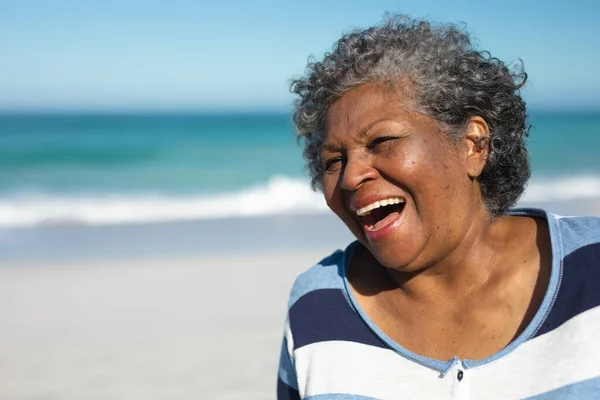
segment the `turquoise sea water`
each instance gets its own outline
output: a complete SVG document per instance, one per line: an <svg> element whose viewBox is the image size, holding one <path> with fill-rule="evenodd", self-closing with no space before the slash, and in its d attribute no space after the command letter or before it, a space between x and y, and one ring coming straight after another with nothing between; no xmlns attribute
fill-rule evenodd
<svg viewBox="0 0 600 400"><path fill-rule="evenodd" d="M259 183L276 171L284 175L297 176L302 165L289 116L285 115L165 115L57 115L51 116L0 116L0 194L24 190L57 193L76 193L89 192L112 193L159 192L178 194L197 193L210 193L233 190Z"/></svg>
<svg viewBox="0 0 600 400"><path fill-rule="evenodd" d="M189 114L60 115L0 115L0 226L18 226L65 222L102 223L200 218L215 218L234 215L253 215L318 211L325 208L320 196L308 190L308 180L290 116L286 114L193 115ZM532 113L530 121L533 126L529 140L534 173L527 195L532 200L555 196L559 199L600 197L600 114L554 114Z"/></svg>

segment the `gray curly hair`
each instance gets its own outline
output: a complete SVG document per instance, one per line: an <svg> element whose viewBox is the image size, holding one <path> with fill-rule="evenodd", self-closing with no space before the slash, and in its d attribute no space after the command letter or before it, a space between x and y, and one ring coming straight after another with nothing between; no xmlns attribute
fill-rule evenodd
<svg viewBox="0 0 600 400"><path fill-rule="evenodd" d="M456 141L463 137L470 117L479 116L485 119L490 129L489 156L479 180L483 199L493 217L504 214L521 196L531 173L525 139L528 134L525 103L519 94L527 79L522 62L511 68L485 51L477 51L472 44L469 34L452 24L438 25L400 15L388 15L382 23L364 30L356 30L343 36L325 56L322 61L309 60L305 76L291 81L290 91L296 95L294 118L299 138L304 144L304 157L307 161L313 188L322 190L324 168L321 162L320 153L324 138L323 126L326 113L331 103L353 88L369 82L401 82L408 79L416 101L418 110L441 122L450 138Z"/></svg>

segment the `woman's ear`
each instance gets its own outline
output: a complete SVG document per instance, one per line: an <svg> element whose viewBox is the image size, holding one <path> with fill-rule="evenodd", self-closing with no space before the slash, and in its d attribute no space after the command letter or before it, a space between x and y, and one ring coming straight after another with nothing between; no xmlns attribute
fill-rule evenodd
<svg viewBox="0 0 600 400"><path fill-rule="evenodd" d="M467 146L466 162L468 175L472 178L478 178L488 160L490 144L489 127L485 119L479 116L474 116L469 119L466 130L465 139Z"/></svg>

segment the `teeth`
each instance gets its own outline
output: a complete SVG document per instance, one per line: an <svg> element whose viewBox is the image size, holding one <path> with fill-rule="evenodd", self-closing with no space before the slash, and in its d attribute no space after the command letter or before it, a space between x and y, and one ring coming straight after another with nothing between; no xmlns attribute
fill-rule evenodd
<svg viewBox="0 0 600 400"><path fill-rule="evenodd" d="M404 199L397 197L393 197L395 198L390 198L375 202L357 210L356 213L359 216L365 216L369 214L372 210L383 206L399 204L400 203L404 203L405 201Z"/></svg>

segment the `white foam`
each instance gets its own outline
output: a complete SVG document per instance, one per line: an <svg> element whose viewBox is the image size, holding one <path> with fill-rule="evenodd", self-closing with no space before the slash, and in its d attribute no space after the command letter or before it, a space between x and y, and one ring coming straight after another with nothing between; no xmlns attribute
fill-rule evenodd
<svg viewBox="0 0 600 400"><path fill-rule="evenodd" d="M139 194L73 195L17 194L0 199L0 227L12 227L33 226L43 224L80 224L99 225L144 222L151 222L257 216L283 214L300 214L321 212L327 209L322 194L313 192L306 181L281 177L273 177L267 184L236 192L214 195L178 196L159 194Z"/></svg>
<svg viewBox="0 0 600 400"><path fill-rule="evenodd" d="M230 217L245 217L287 214L291 215L320 213L328 210L322 194L311 191L307 181L280 176L269 180L266 184L235 192L212 195L198 195L182 196L155 194L53 195L41 193L14 194L0 198L0 228L33 226L47 224L78 224L99 225L203 219L216 219ZM570 178L552 179L539 179L531 182L522 200L525 203L594 199L600 200L600 176L575 176Z"/></svg>
<svg viewBox="0 0 600 400"><path fill-rule="evenodd" d="M558 178L547 178L535 179L531 181L522 199L523 202L536 202L559 201L585 199L600 199L600 177L592 175L577 176Z"/></svg>

